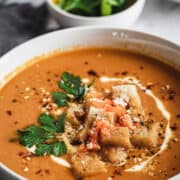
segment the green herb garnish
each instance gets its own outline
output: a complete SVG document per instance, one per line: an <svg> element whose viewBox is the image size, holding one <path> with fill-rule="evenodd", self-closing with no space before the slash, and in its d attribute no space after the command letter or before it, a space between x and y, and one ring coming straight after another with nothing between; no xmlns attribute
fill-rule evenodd
<svg viewBox="0 0 180 180"><path fill-rule="evenodd" d="M34 126L30 126L23 130L18 130L18 133L20 137L19 136L20 142L21 144L27 147L32 147L33 145L45 142L47 139L51 139L54 138L54 134L47 131L40 127L33 125Z"/></svg>
<svg viewBox="0 0 180 180"><path fill-rule="evenodd" d="M61 132L61 133L65 131L65 120L66 114L64 113L62 113L58 118L56 122L57 132Z"/></svg>
<svg viewBox="0 0 180 180"><path fill-rule="evenodd" d="M62 92L53 92L52 94L54 102L60 107L67 106L68 104L68 95L67 97L66 93Z"/></svg>
<svg viewBox="0 0 180 180"><path fill-rule="evenodd" d="M56 142L49 144L38 144L35 152L37 156L45 155L45 154L49 155L52 154L56 156L61 156L59 155L65 154L67 153L67 149L65 144L62 140L61 142Z"/></svg>
<svg viewBox="0 0 180 180"><path fill-rule="evenodd" d="M86 16L105 16L113 14L118 12L124 9L133 3L136 0L59 0L56 4L62 9L63 9L68 12L72 12L70 13Z"/></svg>
<svg viewBox="0 0 180 180"><path fill-rule="evenodd" d="M60 107L67 106L69 101L79 101L83 100L84 96L90 87L94 84L95 80L94 78L93 80L90 84L86 85L82 83L81 78L78 76L76 76L67 72L65 72L61 75L61 79L58 83L59 88L60 88L65 91L63 92L53 92L52 95L54 102Z"/></svg>
<svg viewBox="0 0 180 180"><path fill-rule="evenodd" d="M35 145L36 147L36 149L35 154L39 156L45 154L53 154L57 156L62 155L60 154L66 153L66 147L63 141L59 142L57 141L56 137L57 133L61 133L64 132L65 128L65 122L66 114L64 113L62 113L58 118L56 121L53 116L44 114L41 114L38 120L38 121L40 125L39 126L33 125L26 128L22 130L18 130L19 140L20 144L24 145L24 146L29 148ZM46 142L48 141L50 140L53 142L48 144Z"/></svg>
<svg viewBox="0 0 180 180"><path fill-rule="evenodd" d="M78 100L82 99L85 93L85 85L82 85L82 82L80 77L78 76L74 76L74 75L67 72L64 72L61 77L61 79L58 83L59 87L64 90L67 94L73 95L76 100Z"/></svg>

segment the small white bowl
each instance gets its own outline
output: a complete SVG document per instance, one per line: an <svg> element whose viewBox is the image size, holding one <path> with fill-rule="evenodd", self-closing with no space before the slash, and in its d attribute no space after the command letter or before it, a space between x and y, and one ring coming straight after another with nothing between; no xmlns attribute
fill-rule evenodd
<svg viewBox="0 0 180 180"><path fill-rule="evenodd" d="M52 15L63 27L83 26L89 25L104 26L114 26L118 27L125 28L133 24L137 19L140 15L143 9L145 2L145 0L136 0L131 6L124 10L123 10L120 12L112 15L100 17L90 17L77 15L70 13L67 12L58 7L52 0L46 0L48 5L49 10Z"/></svg>

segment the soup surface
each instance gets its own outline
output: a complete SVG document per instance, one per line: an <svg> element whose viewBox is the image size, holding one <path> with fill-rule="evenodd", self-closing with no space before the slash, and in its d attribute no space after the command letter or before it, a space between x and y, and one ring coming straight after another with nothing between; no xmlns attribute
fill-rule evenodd
<svg viewBox="0 0 180 180"><path fill-rule="evenodd" d="M64 52L60 52L43 58L32 65L27 67L19 73L0 90L0 148L1 146L0 161L5 165L19 174L29 179L76 179L80 178L87 179L166 179L180 172L179 142L180 138L179 130L180 122L180 85L179 81L180 73L168 66L153 59L144 56L112 49L94 48L80 49Z"/></svg>

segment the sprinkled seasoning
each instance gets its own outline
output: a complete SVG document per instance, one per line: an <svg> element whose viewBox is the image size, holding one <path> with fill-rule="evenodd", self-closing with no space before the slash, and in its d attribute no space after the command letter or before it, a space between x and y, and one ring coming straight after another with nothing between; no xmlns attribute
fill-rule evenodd
<svg viewBox="0 0 180 180"><path fill-rule="evenodd" d="M129 73L126 71L125 71L120 74L124 76L125 76Z"/></svg>
<svg viewBox="0 0 180 180"><path fill-rule="evenodd" d="M25 100L29 100L30 98L30 96L26 95L28 96L24 96L24 98Z"/></svg>
<svg viewBox="0 0 180 180"><path fill-rule="evenodd" d="M177 114L176 117L178 119L180 119L180 114Z"/></svg>
<svg viewBox="0 0 180 180"><path fill-rule="evenodd" d="M139 66L139 69L142 70L145 68L143 66Z"/></svg>
<svg viewBox="0 0 180 180"><path fill-rule="evenodd" d="M17 103L17 99L12 99L12 103Z"/></svg>
<svg viewBox="0 0 180 180"><path fill-rule="evenodd" d="M88 72L88 75L96 77L99 77L98 73L96 71L92 70L88 70L87 74Z"/></svg>
<svg viewBox="0 0 180 180"><path fill-rule="evenodd" d="M6 113L7 115L12 116L12 111L11 110L7 110Z"/></svg>
<svg viewBox="0 0 180 180"><path fill-rule="evenodd" d="M23 170L24 172L28 172L29 170L28 166L27 168L26 166Z"/></svg>

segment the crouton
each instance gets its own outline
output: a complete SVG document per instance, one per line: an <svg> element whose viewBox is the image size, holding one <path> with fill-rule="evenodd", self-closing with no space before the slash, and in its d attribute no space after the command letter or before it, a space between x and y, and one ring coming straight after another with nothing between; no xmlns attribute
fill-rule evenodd
<svg viewBox="0 0 180 180"><path fill-rule="evenodd" d="M99 173L103 173L107 171L105 164L105 162L101 161L96 154L80 153L76 153L72 155L71 160L73 172L79 177L82 177L91 176L95 175Z"/></svg>
<svg viewBox="0 0 180 180"><path fill-rule="evenodd" d="M117 104L121 105L125 107L128 105L130 105L131 114L135 116L138 116L140 113L143 117L144 113L140 97L137 91L137 89L135 85L118 85L120 86L115 86L111 89L113 89L113 94L114 102Z"/></svg>
<svg viewBox="0 0 180 180"><path fill-rule="evenodd" d="M85 121L86 126L91 126L93 123L95 119L96 121L98 114L101 112L105 112L101 109L96 108L92 106L89 108L89 109L86 120Z"/></svg>
<svg viewBox="0 0 180 180"><path fill-rule="evenodd" d="M126 159L127 155L123 148L119 147L105 147L101 150L103 151L104 158L112 163L117 164L115 165L121 166L125 164L126 163Z"/></svg>
<svg viewBox="0 0 180 180"><path fill-rule="evenodd" d="M140 147L145 147L149 148L156 147L158 144L158 134L159 124L157 121L155 124L154 122L148 130L146 127L136 130L134 134L132 136L131 141L133 145Z"/></svg>
<svg viewBox="0 0 180 180"><path fill-rule="evenodd" d="M82 143L87 139L88 133L88 129L89 128L85 127L83 129L78 132L75 138L75 140L77 140L81 142Z"/></svg>
<svg viewBox="0 0 180 180"><path fill-rule="evenodd" d="M103 131L103 130L101 131L100 136L100 142L104 145L121 146L126 148L130 148L131 144L130 143L129 135L129 131L127 127L118 127L111 129Z"/></svg>
<svg viewBox="0 0 180 180"><path fill-rule="evenodd" d="M85 113L81 105L75 104L73 102L73 105L72 103L68 109L67 114L67 118L70 123L74 125L80 125L80 119Z"/></svg>

